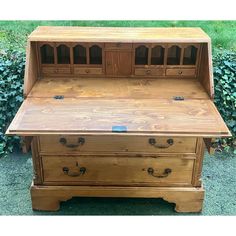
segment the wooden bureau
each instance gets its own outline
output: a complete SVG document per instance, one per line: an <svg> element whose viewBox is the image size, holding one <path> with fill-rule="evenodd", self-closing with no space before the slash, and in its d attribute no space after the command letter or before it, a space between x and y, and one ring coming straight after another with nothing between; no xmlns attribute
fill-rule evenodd
<svg viewBox="0 0 236 236"><path fill-rule="evenodd" d="M160 198L176 204L176 212L201 212L204 196L204 190L200 179L205 145L212 152L211 141L217 137L227 137L231 135L213 102L214 93L210 38L199 28L103 28L81 27L38 27L28 38L24 87L25 100L6 132L10 135L20 135L31 144L34 172L34 179L31 187L32 207L36 210L58 210L60 202L77 196L102 197L127 197Z"/></svg>

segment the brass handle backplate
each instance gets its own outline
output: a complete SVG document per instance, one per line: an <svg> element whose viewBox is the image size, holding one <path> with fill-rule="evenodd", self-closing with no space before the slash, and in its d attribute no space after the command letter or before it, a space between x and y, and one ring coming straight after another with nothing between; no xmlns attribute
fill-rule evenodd
<svg viewBox="0 0 236 236"><path fill-rule="evenodd" d="M78 172L74 172L70 171L71 170L67 167L63 167L62 170L64 174L69 176L72 177L78 177L84 175L86 172L86 168L84 167L80 167L78 163L76 163L76 165L78 168L79 169Z"/></svg>
<svg viewBox="0 0 236 236"><path fill-rule="evenodd" d="M66 138L62 137L63 138L60 138L59 142L63 145L69 148L75 148L84 144L85 143L85 139L81 137L79 138L78 139L77 143L75 144L68 144Z"/></svg>
<svg viewBox="0 0 236 236"><path fill-rule="evenodd" d="M147 170L148 174L154 177L159 178L164 178L168 176L172 171L170 168L166 168L163 172L162 174L155 174L155 172L153 168L149 167Z"/></svg>
<svg viewBox="0 0 236 236"><path fill-rule="evenodd" d="M156 140L154 138L150 138L149 140L149 144L155 147L156 148L167 148L174 144L174 143L173 139L167 139L166 143L167 141L167 143L168 144L164 145L157 144Z"/></svg>

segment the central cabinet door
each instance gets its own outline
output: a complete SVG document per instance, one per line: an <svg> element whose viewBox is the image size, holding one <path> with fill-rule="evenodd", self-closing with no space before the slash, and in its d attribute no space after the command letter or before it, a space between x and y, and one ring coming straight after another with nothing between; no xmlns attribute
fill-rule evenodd
<svg viewBox="0 0 236 236"><path fill-rule="evenodd" d="M130 51L107 51L106 54L106 74L112 76L127 76L131 75L132 71L132 52Z"/></svg>

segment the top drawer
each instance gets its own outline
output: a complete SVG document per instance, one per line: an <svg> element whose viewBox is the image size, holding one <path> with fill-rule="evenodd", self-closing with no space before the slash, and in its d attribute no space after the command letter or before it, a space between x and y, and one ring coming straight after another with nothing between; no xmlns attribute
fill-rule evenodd
<svg viewBox="0 0 236 236"><path fill-rule="evenodd" d="M53 135L45 136L39 136L40 151L44 153L58 153L63 154L84 153L88 152L89 153L95 152L96 154L101 153L138 153L142 154L149 153L195 153L196 145L196 138L179 138L147 136L108 136L62 136Z"/></svg>

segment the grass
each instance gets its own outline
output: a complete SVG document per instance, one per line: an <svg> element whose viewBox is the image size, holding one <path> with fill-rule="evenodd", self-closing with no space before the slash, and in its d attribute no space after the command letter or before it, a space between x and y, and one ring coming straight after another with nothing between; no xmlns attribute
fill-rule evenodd
<svg viewBox="0 0 236 236"><path fill-rule="evenodd" d="M0 35L1 47L5 47L12 46L18 48L16 49L24 50L26 44L27 36L38 26L43 25L66 26L93 26L122 27L200 27L212 38L213 48L215 50L221 48L232 50L236 50L236 21L0 21Z"/></svg>

